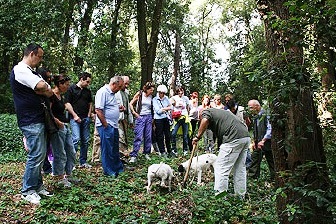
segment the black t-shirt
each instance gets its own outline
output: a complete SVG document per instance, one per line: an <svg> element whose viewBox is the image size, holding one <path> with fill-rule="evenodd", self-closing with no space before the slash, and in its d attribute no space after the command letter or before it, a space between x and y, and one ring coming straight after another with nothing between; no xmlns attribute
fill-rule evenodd
<svg viewBox="0 0 336 224"><path fill-rule="evenodd" d="M81 88L75 84L74 84L72 85L71 85L67 92L65 96L65 103L70 103L72 106L77 115L82 119L87 117L89 112L90 106L91 101L92 103L92 96L91 91L87 88Z"/></svg>
<svg viewBox="0 0 336 224"><path fill-rule="evenodd" d="M61 99L58 99L56 95L54 93L50 98L51 105L51 109L54 116L62 122L67 123L69 123L69 119L66 118L65 111L65 106L64 101L62 96Z"/></svg>

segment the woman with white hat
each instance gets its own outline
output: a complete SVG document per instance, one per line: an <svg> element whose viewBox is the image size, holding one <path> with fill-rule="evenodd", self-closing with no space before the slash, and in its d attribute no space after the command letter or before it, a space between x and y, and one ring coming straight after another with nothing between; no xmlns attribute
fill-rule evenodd
<svg viewBox="0 0 336 224"><path fill-rule="evenodd" d="M165 147L167 150L167 154L168 152L170 156L171 154L171 145L170 143L171 139L170 128L169 117L168 113L172 110L172 106L167 96L165 95L168 91L166 86L164 85L159 85L157 88L157 96L153 98L154 119L155 125L155 132L157 140L158 147L161 154L161 155L166 156L166 152Z"/></svg>

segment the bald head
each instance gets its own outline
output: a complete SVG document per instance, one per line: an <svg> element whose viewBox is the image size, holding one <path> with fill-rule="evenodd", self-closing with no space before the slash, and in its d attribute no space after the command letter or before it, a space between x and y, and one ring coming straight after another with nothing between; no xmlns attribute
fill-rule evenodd
<svg viewBox="0 0 336 224"><path fill-rule="evenodd" d="M258 114L260 112L261 108L261 106L258 100L253 99L249 101L248 104L249 110L254 114Z"/></svg>
<svg viewBox="0 0 336 224"><path fill-rule="evenodd" d="M122 89L124 92L126 88L127 90L130 82L129 76L122 76L124 83L124 85Z"/></svg>

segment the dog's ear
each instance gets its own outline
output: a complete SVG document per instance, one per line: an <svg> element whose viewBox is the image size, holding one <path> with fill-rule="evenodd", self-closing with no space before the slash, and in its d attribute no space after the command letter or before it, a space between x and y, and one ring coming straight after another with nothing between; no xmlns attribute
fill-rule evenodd
<svg viewBox="0 0 336 224"><path fill-rule="evenodd" d="M184 172L185 170L185 169L182 164L178 167L178 171L180 172Z"/></svg>

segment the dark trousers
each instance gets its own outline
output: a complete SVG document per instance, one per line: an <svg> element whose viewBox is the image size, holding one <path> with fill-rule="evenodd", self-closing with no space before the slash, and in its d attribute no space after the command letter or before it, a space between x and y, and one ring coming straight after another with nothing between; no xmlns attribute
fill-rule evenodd
<svg viewBox="0 0 336 224"><path fill-rule="evenodd" d="M171 151L171 139L170 126L168 118L164 118L162 119L155 119L155 125L156 129L155 130L156 138L158 146L160 153L165 153L165 148L166 148L168 153L172 152Z"/></svg>
<svg viewBox="0 0 336 224"><path fill-rule="evenodd" d="M274 163L272 150L259 150L257 149L253 151L251 157L252 161L249 170L249 177L256 179L260 177L260 167L262 160L264 154L267 162L270 173L270 178L273 179L274 179L275 175Z"/></svg>

